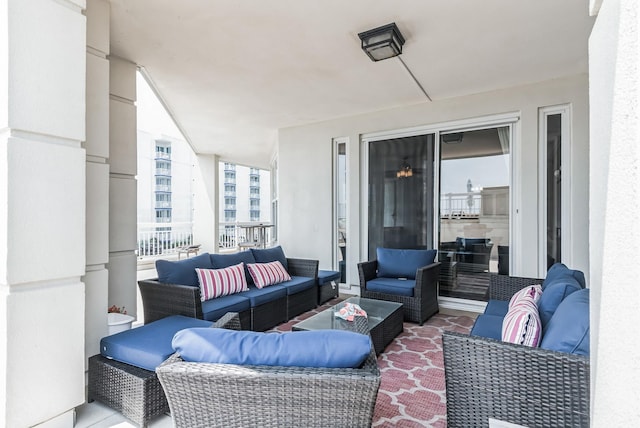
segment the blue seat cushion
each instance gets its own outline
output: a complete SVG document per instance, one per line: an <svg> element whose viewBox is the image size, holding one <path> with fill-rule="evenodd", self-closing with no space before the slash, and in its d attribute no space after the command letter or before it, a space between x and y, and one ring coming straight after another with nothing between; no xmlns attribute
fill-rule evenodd
<svg viewBox="0 0 640 428"><path fill-rule="evenodd" d="M589 289L582 289L567 296L560 304L549 322L543 335L540 347L546 349L588 356L590 345L589 296Z"/></svg>
<svg viewBox="0 0 640 428"><path fill-rule="evenodd" d="M360 366L371 352L371 341L369 336L349 331L333 330L326 330L274 333L267 333L229 330L216 328L196 328L179 331L172 340L173 349L187 362L197 362L244 365L346 368L355 368Z"/></svg>
<svg viewBox="0 0 640 428"><path fill-rule="evenodd" d="M366 282L366 289L370 291L381 292L381 293L405 296L413 296L414 293L415 281L414 279L404 279L379 277Z"/></svg>
<svg viewBox="0 0 640 428"><path fill-rule="evenodd" d="M509 301L495 300L491 299L493 300L489 300L484 312L484 314L489 315L495 315L504 317L507 313L509 308Z"/></svg>
<svg viewBox="0 0 640 428"><path fill-rule="evenodd" d="M280 286L285 287L287 291L287 295L297 294L298 293L316 286L314 278L296 276L292 276L291 280L279 283Z"/></svg>
<svg viewBox="0 0 640 428"><path fill-rule="evenodd" d="M236 294L232 294L215 298L202 302L203 319L210 321L216 321L228 312L241 312L249 310L251 306L250 300L246 297Z"/></svg>
<svg viewBox="0 0 640 428"><path fill-rule="evenodd" d="M554 280L549 283L543 291L538 303L538 309L543 329L543 337L544 335L544 331L547 324L560 304L564 299L566 297L572 293L582 289L579 283L571 276L564 275L555 278Z"/></svg>
<svg viewBox="0 0 640 428"><path fill-rule="evenodd" d="M238 264L242 262L245 264L245 275L248 285L252 285L253 281L246 264L256 263L256 261L251 250L241 251L241 252L225 254L210 254L211 263L215 269L219 269L224 268Z"/></svg>
<svg viewBox="0 0 640 428"><path fill-rule="evenodd" d="M101 339L100 350L102 356L148 370L153 371L174 352L171 343L172 339L177 332L183 329L195 327L210 327L213 322L178 315L174 315L153 322L140 327L124 331Z"/></svg>
<svg viewBox="0 0 640 428"><path fill-rule="evenodd" d="M502 340L502 326L504 317L495 315L488 315L482 314L478 316L470 333L471 336L476 336L489 338L498 340Z"/></svg>
<svg viewBox="0 0 640 428"><path fill-rule="evenodd" d="M584 274L582 271L569 269L567 266L562 263L555 263L550 267L542 284L542 289L544 290L548 284L559 278L565 276L569 276L574 278L582 288L586 288L586 282Z"/></svg>
<svg viewBox="0 0 640 428"><path fill-rule="evenodd" d="M266 263L275 261L279 261L284 267L288 272L288 265L286 257L280 245L275 247L266 249L256 249L252 248L251 251L253 254L256 263Z"/></svg>
<svg viewBox="0 0 640 428"><path fill-rule="evenodd" d="M204 253L197 256L178 261L158 260L155 262L159 282L193 286L199 286L198 278L195 270L196 268L209 269L213 268L209 253Z"/></svg>
<svg viewBox="0 0 640 428"><path fill-rule="evenodd" d="M334 280L337 281L340 279L341 275L339 271L322 270L318 270L318 284L320 285L324 285L325 283L329 283Z"/></svg>
<svg viewBox="0 0 640 428"><path fill-rule="evenodd" d="M286 299L287 293L287 289L279 284L273 285L259 289L255 287L249 287L250 290L239 293L238 295L248 298L250 301L250 306L254 307L280 299Z"/></svg>
<svg viewBox="0 0 640 428"><path fill-rule="evenodd" d="M376 276L390 278L402 278L415 279L416 273L419 268L432 264L434 262L437 251L435 249L427 250L403 249L377 248L377 252L378 272Z"/></svg>

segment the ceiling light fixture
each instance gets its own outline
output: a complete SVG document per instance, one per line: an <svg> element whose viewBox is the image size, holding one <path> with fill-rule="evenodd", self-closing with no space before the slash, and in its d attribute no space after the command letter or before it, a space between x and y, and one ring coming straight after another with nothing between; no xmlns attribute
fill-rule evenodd
<svg viewBox="0 0 640 428"><path fill-rule="evenodd" d="M413 171L411 166L407 163L406 158L405 158L401 164L399 169L396 174L397 178L407 178L413 176Z"/></svg>
<svg viewBox="0 0 640 428"><path fill-rule="evenodd" d="M405 42L405 40L399 29L395 23L391 23L377 28L359 33L358 35L361 40L361 46L364 52L368 55L371 60L375 62L390 58L397 57L411 77L428 100L432 101L426 91L405 63L399 56L402 52L402 47Z"/></svg>
<svg viewBox="0 0 640 428"><path fill-rule="evenodd" d="M441 135L442 142L448 144L456 144L461 143L463 138L463 134L462 132L458 132L458 133L445 134Z"/></svg>
<svg viewBox="0 0 640 428"><path fill-rule="evenodd" d="M359 33L358 35L362 42L361 46L365 53L369 56L372 61L379 61L397 56L402 53L402 46L405 40L395 23L391 23L374 29Z"/></svg>

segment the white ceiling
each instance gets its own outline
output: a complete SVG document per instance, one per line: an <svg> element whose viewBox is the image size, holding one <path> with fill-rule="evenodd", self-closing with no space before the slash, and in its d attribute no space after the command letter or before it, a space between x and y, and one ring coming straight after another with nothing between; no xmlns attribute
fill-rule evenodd
<svg viewBox="0 0 640 428"><path fill-rule="evenodd" d="M278 129L400 106L428 102L397 58L374 63L361 50L357 33L395 21L406 39L401 57L434 101L587 72L587 42L594 19L588 16L588 0L398 0L394 1L358 0L111 0L111 54L130 60L143 67L196 152L220 155L223 160L267 168L276 142Z"/></svg>

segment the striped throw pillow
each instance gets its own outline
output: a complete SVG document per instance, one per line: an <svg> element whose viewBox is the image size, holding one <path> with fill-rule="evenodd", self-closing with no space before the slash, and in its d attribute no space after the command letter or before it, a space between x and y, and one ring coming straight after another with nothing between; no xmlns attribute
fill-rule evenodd
<svg viewBox="0 0 640 428"><path fill-rule="evenodd" d="M542 326L539 315L537 306L532 298L523 297L519 302L509 309L503 321L502 328L502 341L533 347L537 347L540 341Z"/></svg>
<svg viewBox="0 0 640 428"><path fill-rule="evenodd" d="M510 300L509 309L515 305L524 298L532 298L536 306L542 294L542 288L541 284L536 284L527 286L515 293Z"/></svg>
<svg viewBox="0 0 640 428"><path fill-rule="evenodd" d="M209 300L218 297L232 294L248 290L244 267L244 262L239 263L239 264L220 269L203 269L195 268L198 277L201 294L201 301Z"/></svg>
<svg viewBox="0 0 640 428"><path fill-rule="evenodd" d="M247 264L247 267L256 287L260 288L286 281L291 280L291 277L286 270L280 261L273 261L275 262L263 263Z"/></svg>

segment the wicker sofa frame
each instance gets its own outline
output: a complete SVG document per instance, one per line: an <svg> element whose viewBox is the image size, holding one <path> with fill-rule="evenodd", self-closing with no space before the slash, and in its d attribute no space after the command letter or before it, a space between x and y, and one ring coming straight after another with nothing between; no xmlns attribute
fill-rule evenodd
<svg viewBox="0 0 640 428"><path fill-rule="evenodd" d="M490 418L530 427L589 427L590 406L590 363L588 357L511 344L491 339L452 332L443 332L443 349L446 385L447 409L447 426L452 427L488 427ZM507 300L516 292L527 285L541 283L542 279L490 275L490 299Z"/></svg>
<svg viewBox="0 0 640 428"><path fill-rule="evenodd" d="M321 427L334 426L367 427L371 425L376 400L381 378L373 346L370 353L362 367L348 369L263 366L243 366L227 364L193 363L182 361L179 356L173 355L156 369L158 377L166 393L174 424L176 428L251 427ZM357 331L365 334L368 330L367 318L357 317L353 327Z"/></svg>
<svg viewBox="0 0 640 428"><path fill-rule="evenodd" d="M149 421L156 417L169 412L169 406L163 389L155 372L147 370L114 360L106 358L99 354L89 358L88 382L88 402L98 401L107 405L141 427L145 427ZM240 318L237 313L228 313L215 323L212 327L217 327L241 330Z"/></svg>
<svg viewBox="0 0 640 428"><path fill-rule="evenodd" d="M360 297L403 303L404 319L421 325L428 319L439 311L438 300L438 291L440 263L436 262L418 269L416 275L416 280L413 292L413 296L405 296L371 291L366 289L366 282L376 278L378 265L377 259L358 263L358 267L360 286Z"/></svg>
<svg viewBox="0 0 640 428"><path fill-rule="evenodd" d="M160 282L156 279L138 281L140 291L143 302L145 324L172 315L182 315L195 318L203 319L199 287ZM299 293L288 295L285 299L269 302L239 313L242 328L247 330L264 331L290 319L317 306L317 288L313 287ZM287 258L288 271L291 275L314 278L317 284L318 260Z"/></svg>

